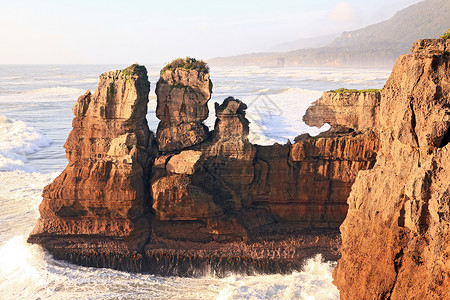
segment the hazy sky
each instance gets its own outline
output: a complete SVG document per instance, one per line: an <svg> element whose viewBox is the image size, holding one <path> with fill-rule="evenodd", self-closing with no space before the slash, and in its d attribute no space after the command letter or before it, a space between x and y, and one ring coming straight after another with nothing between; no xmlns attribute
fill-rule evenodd
<svg viewBox="0 0 450 300"><path fill-rule="evenodd" d="M397 11L421 0L273 0L228 0L224 1L204 0L173 1L169 0L152 1L126 0L0 0L0 63L119 63L128 64L136 62L143 63L162 63L177 57L190 56L207 59L213 57L263 51L279 43L304 38L357 29L390 18Z"/></svg>

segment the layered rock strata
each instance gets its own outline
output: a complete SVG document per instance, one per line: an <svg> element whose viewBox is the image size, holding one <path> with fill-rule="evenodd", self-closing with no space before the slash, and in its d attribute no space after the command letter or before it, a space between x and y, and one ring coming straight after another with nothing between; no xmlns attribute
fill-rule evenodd
<svg viewBox="0 0 450 300"><path fill-rule="evenodd" d="M371 168L375 164L379 141L378 136L373 130L367 130L363 132L337 133L325 133L315 137L305 135L298 138L296 143L291 145L258 146L256 165L259 171L254 190L253 201L268 208L277 221L288 222L299 222L317 227L337 228L345 218L348 206L346 201L350 193L351 187L359 171Z"/></svg>
<svg viewBox="0 0 450 300"><path fill-rule="evenodd" d="M450 299L450 184L449 180L450 158L450 58L450 43L442 40L420 40L414 44L411 54L402 55L397 61L392 73L383 90L380 109L381 146L375 168L359 173L348 200L349 206L348 215L341 227L343 245L342 256L334 273L334 282L340 291L341 299Z"/></svg>
<svg viewBox="0 0 450 300"><path fill-rule="evenodd" d="M366 128L379 128L379 110L381 95L380 91L373 91L369 90L365 91L347 90L342 89L341 91L334 91L324 92L322 97L316 101L309 107L303 117L303 121L310 126L321 127L327 123L333 126L338 125L343 126L357 130L362 130Z"/></svg>
<svg viewBox="0 0 450 300"><path fill-rule="evenodd" d="M157 130L157 136L158 146L160 151L171 151L180 150L200 143L208 137L208 128L202 123L208 116L209 112L207 104L211 96L212 86L208 71L206 67L201 68L195 66L196 61L192 59L185 59L187 60L174 61L161 71L161 75L156 87L157 101L156 115L161 121Z"/></svg>
<svg viewBox="0 0 450 300"><path fill-rule="evenodd" d="M222 105L216 104L216 113L217 119L212 138L201 144L183 151L164 155L158 158L154 166L152 183L153 207L163 229L169 226L181 228L172 231L186 231L184 235L193 241L202 241L227 238L246 238L247 234L244 223L251 221L255 216L240 217L246 214L244 207L250 206L243 202L247 199L254 176L253 162L256 150L254 145L249 142L247 137L249 132L248 121L245 117L246 106L240 101L230 97L226 99ZM155 235L169 239L173 234L164 229L164 233L158 234L159 230L155 228ZM273 221L266 211L261 211L259 217L268 222ZM190 229L186 230L187 226L186 222L189 222Z"/></svg>
<svg viewBox="0 0 450 300"><path fill-rule="evenodd" d="M299 136L294 144L265 146L253 145L248 141L249 123L245 116L246 105L239 100L230 97L215 105L216 121L213 132L209 132L201 122L208 116L207 104L212 86L206 66L191 59L174 61L163 69L156 91L158 104L157 115L160 119L156 140L148 129L145 118L149 86L144 67L134 66L125 70L102 74L97 92L81 96L74 108L74 128L66 143L69 166L52 184L45 188L40 210L41 216L29 240L43 245L57 257L88 266L111 267L124 270L183 275L204 274L211 271L221 275L228 270L268 272L283 272L301 268L302 260L320 252L327 259L336 260L339 256L339 237L337 229L347 213L346 201L358 172L374 166L379 143L377 133L357 124L339 124L317 137ZM317 120L325 117L315 110Z"/></svg>
<svg viewBox="0 0 450 300"><path fill-rule="evenodd" d="M149 239L150 233L149 212L148 205L150 201L148 184L150 167L152 163L151 150L152 135L148 128L146 118L149 89L146 67L134 65L122 71L112 71L101 75L98 87L92 95L90 91L79 97L73 108L73 128L64 146L69 163L65 170L49 185L44 188L42 202L39 207L40 217L28 241L42 244L56 255L65 258L69 250L71 256L86 259L93 256L97 258L103 254L120 253L128 257L139 256L139 252Z"/></svg>

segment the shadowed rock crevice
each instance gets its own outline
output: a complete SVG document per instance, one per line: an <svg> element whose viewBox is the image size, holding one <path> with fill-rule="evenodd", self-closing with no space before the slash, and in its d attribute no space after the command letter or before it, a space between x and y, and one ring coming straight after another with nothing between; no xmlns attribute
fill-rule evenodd
<svg viewBox="0 0 450 300"><path fill-rule="evenodd" d="M449 144L450 142L450 127L443 137L441 142L439 146L439 148L443 148Z"/></svg>

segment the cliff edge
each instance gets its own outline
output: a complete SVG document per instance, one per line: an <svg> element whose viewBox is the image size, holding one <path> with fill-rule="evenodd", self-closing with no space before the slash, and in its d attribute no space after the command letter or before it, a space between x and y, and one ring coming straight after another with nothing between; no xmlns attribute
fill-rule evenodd
<svg viewBox="0 0 450 300"><path fill-rule="evenodd" d="M398 60L382 92L380 107L380 130L381 146L374 169L359 172L350 194L348 215L340 228L342 235L342 256L334 273L334 282L340 291L341 299L450 299L450 184L449 180L450 154L450 43L438 40L420 40L414 44L410 54L402 55Z"/></svg>

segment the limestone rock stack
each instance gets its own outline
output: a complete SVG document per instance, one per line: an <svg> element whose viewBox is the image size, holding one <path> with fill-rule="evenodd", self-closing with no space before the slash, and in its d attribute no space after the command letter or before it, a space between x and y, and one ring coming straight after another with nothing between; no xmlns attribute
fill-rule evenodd
<svg viewBox="0 0 450 300"><path fill-rule="evenodd" d="M253 169L253 161L256 151L254 146L249 142L247 137L249 132L248 121L245 117L246 106L240 101L230 97L226 99L222 105L216 104L216 113L217 119L214 132L210 139L200 144L177 153L172 153L161 156L155 161L152 183L153 207L159 221L164 222L161 227L175 226L174 221L178 221L182 228L176 231L186 230L185 236L191 235L191 240L208 239L224 236L245 237L247 234L237 217L242 213L244 195L248 195L249 188L254 176ZM189 222L189 226L198 226L193 235L185 224L179 222ZM172 237L170 233L164 232L164 238ZM157 227L154 234L158 234Z"/></svg>
<svg viewBox="0 0 450 300"><path fill-rule="evenodd" d="M157 101L157 106L156 115L161 121L158 127L157 134L157 138L159 150L165 152L179 150L201 143L208 137L208 128L202 123L208 116L209 112L207 103L211 97L212 85L209 75L209 70L205 63L191 58L178 59L170 63L161 71L161 75L156 87Z"/></svg>
<svg viewBox="0 0 450 300"><path fill-rule="evenodd" d="M359 171L372 168L375 163L379 144L378 136L373 132L369 130L362 133L324 134L314 137L307 135L299 137L296 143L291 145L257 146L257 158L255 167L259 175L255 181L253 200L268 207L272 215L280 222L298 222L309 226L335 228L339 226L346 216L348 206L346 202L353 183Z"/></svg>
<svg viewBox="0 0 450 300"><path fill-rule="evenodd" d="M348 215L341 227L343 245L342 256L334 273L334 282L340 291L341 299L450 299L450 183L449 179L450 161L450 44L440 40L422 40L415 43L411 54L402 55L397 61L392 73L383 90L380 108L380 118L381 146L375 167L371 170L360 172L348 200L349 206Z"/></svg>
<svg viewBox="0 0 450 300"><path fill-rule="evenodd" d="M246 104L237 99L229 97L224 100L222 104L215 103L216 119L213 136L213 143L207 148L206 152L208 156L207 167L213 169L215 174L220 177L228 185L232 188L235 199L240 199L233 204L235 209L240 209L244 206L248 206L252 203L241 203L250 197L250 186L255 176L253 162L255 158L256 150L255 146L249 142L248 138L249 132L249 122L245 117Z"/></svg>
<svg viewBox="0 0 450 300"><path fill-rule="evenodd" d="M152 161L151 152L152 135L148 128L146 119L148 96L150 87L145 66L133 65L121 71L112 71L101 75L98 87L92 95L89 91L80 97L73 108L73 128L65 144L66 152L69 162L67 167L51 184L44 188L42 202L40 206L40 217L28 240L46 245L58 256L58 251L64 252L68 248L81 236L101 237L105 239L112 238L118 241L127 241L126 249L141 249L149 237L150 229L148 216L150 199L147 182ZM81 247L77 245L72 255L80 255L80 259L88 259L89 246Z"/></svg>

